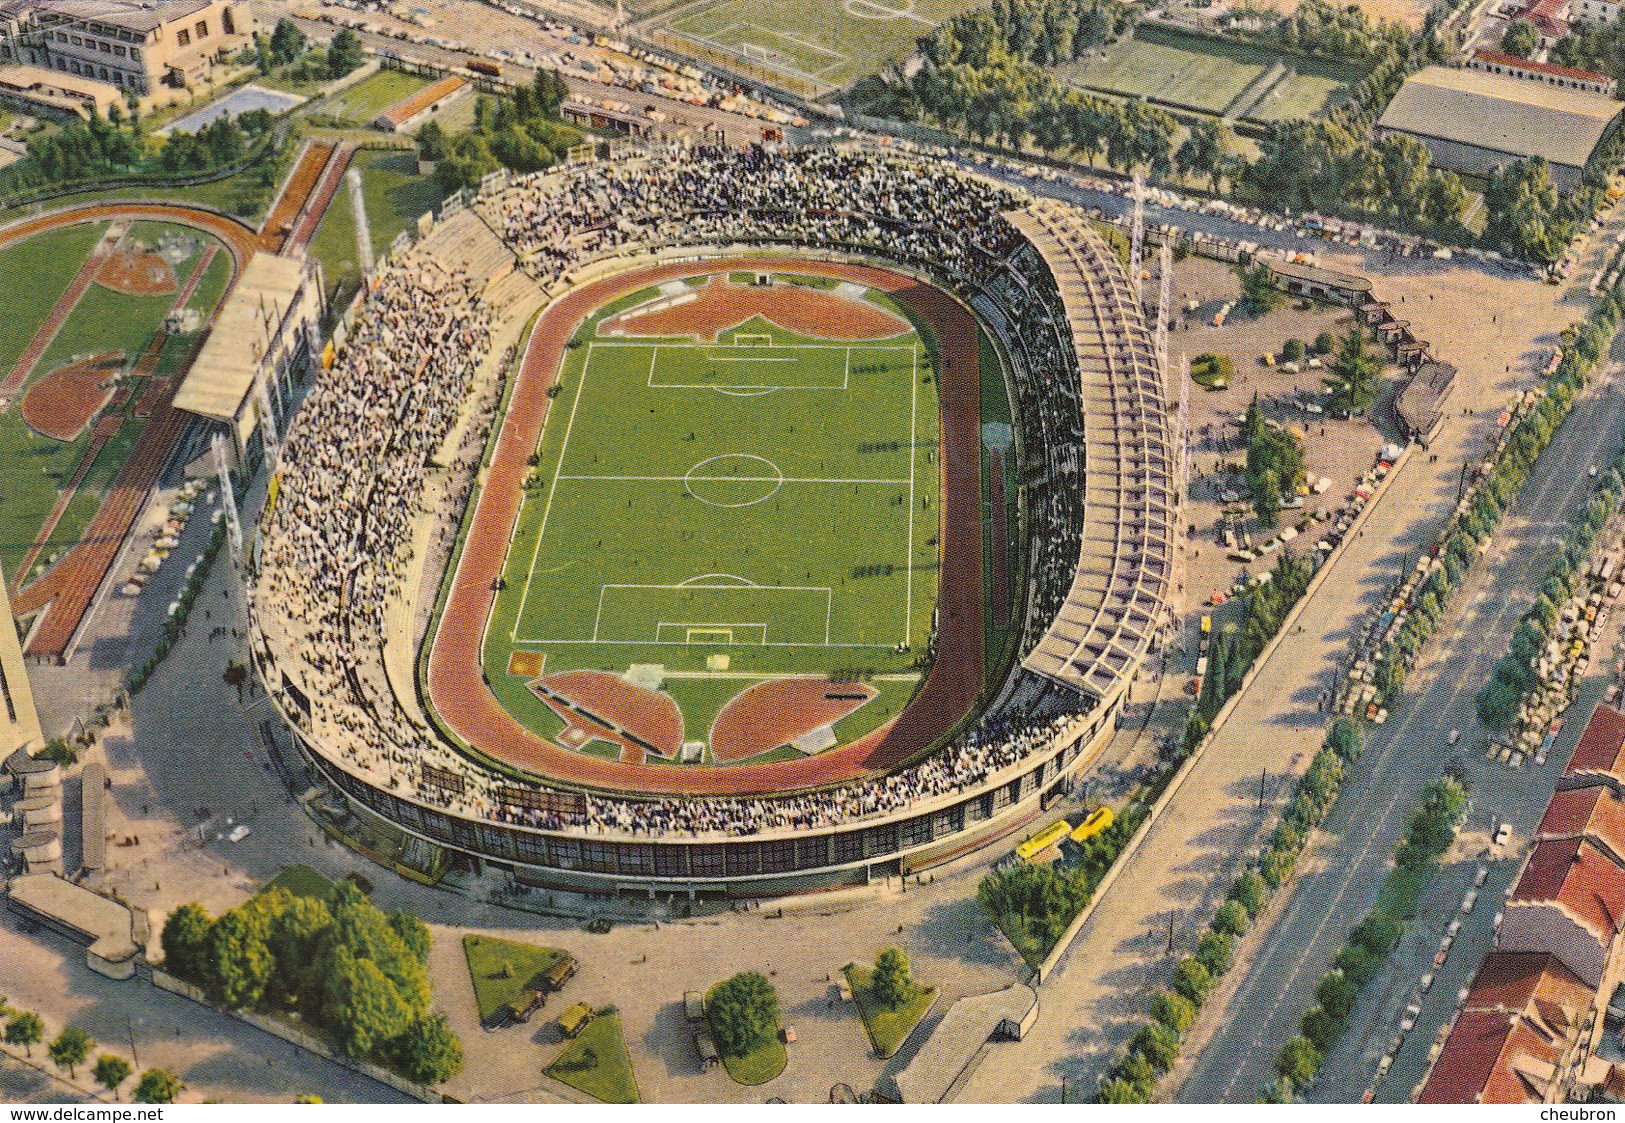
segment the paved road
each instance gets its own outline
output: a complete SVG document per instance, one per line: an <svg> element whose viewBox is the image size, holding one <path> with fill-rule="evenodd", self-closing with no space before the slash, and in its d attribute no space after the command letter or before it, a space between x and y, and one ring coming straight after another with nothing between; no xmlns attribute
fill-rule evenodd
<svg viewBox="0 0 1625 1123"><path fill-rule="evenodd" d="M1454 628L1422 671L1422 691L1412 689L1387 723L1371 730L1368 751L1356 765L1291 896L1256 953L1227 1010L1217 1011L1218 1030L1195 1062L1179 1098L1199 1102L1252 1102L1273 1074L1274 1059L1313 1002L1313 991L1348 932L1373 906L1388 863L1423 788L1454 759L1464 759L1474 775L1474 808L1463 837L1467 844L1505 818L1521 828L1534 825L1553 785L1560 763L1550 757L1539 774L1486 763L1473 698L1505 650L1505 643L1566 536L1572 515L1588 501L1593 487L1586 468L1606 462L1617 444L1625 411L1625 395L1606 381L1581 401L1538 466L1522 501L1504 525L1493 550L1458 596ZM1395 974L1412 986L1437 947L1439 936L1461 895L1440 901L1441 915L1419 917L1395 962ZM1333 1099L1358 1099L1375 1068L1343 1065L1340 1049L1322 1082ZM1371 1000L1358 1012L1346 1040L1360 1042L1377 1027L1372 1014L1388 1005ZM1473 913L1471 924L1487 930L1494 908ZM1477 862L1465 861L1451 882L1470 880ZM1457 749L1446 743L1451 728L1464 731ZM1436 998L1455 990L1440 984Z"/></svg>

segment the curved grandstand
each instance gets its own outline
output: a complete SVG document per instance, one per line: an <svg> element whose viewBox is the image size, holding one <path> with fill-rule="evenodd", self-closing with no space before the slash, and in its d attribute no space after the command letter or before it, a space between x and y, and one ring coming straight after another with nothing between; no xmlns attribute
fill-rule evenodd
<svg viewBox="0 0 1625 1123"><path fill-rule="evenodd" d="M1172 459L1158 370L1120 266L1075 211L1036 204L944 166L818 148L785 154L703 151L588 165L490 192L383 269L343 348L306 403L282 454L279 497L264 521L253 602L256 662L317 770L343 795L424 842L500 861L545 882L774 892L918 868L1018 827L1095 749L1166 617L1174 549ZM499 612L528 474L546 452L543 420L583 320L632 293L650 320L728 275L801 279L797 306L864 300L843 322L876 324L891 307L932 336L942 405L940 577L925 680L898 713L843 744L828 744L842 697L859 710L881 686L831 672L778 680L830 709L821 741L751 759L720 715L694 756L664 702L660 665L546 672L558 649L501 648L503 667L559 716L551 737L512 717L516 704L491 685L492 612ZM977 434L975 320L997 341L1017 421L1002 447L1018 480L1025 565L1015 572L1021 634L1007 675L984 683L980 645L983 594L980 472L987 434ZM505 343L540 297L527 276L553 294L510 387ZM630 705L650 732L636 736L575 702L589 690L606 705ZM442 612L429 612L442 571L448 574ZM727 659L705 663L712 677L727 677ZM709 478L708 495L742 483Z"/></svg>

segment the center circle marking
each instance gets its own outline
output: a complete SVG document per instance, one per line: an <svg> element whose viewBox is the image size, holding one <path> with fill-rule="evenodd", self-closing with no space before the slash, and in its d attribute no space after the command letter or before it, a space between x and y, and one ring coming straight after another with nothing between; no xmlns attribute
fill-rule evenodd
<svg viewBox="0 0 1625 1123"><path fill-rule="evenodd" d="M763 457L750 454L726 454L708 458L691 467L682 479L689 495L707 505L720 508L741 508L761 503L772 497L783 486L784 477L777 465ZM702 485L712 481L727 483L756 483L771 486L761 496L738 502L724 502L707 497L695 489L696 481ZM710 472L702 471L709 466L736 463L743 471L728 473L714 469Z"/></svg>

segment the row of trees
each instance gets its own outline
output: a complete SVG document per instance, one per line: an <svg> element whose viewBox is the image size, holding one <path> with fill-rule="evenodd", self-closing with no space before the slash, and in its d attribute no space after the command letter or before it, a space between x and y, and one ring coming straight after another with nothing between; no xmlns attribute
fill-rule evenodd
<svg viewBox="0 0 1625 1123"><path fill-rule="evenodd" d="M1299 1033L1284 1046L1276 1061L1278 1079L1263 1091L1266 1102L1289 1102L1314 1080L1324 1059L1345 1029L1361 990L1377 973L1402 937L1405 924L1414 916L1424 883L1454 839L1466 808L1467 790L1460 777L1447 775L1429 785L1395 856L1396 868L1387 875L1378 906L1356 926L1333 960L1333 966L1316 987L1316 1003L1301 1020Z"/></svg>
<svg viewBox="0 0 1625 1123"><path fill-rule="evenodd" d="M266 109L255 110L234 120L222 116L195 134L173 132L160 144L147 139L142 120L133 110L127 115L115 103L106 118L94 114L86 123L71 123L31 144L28 156L0 172L0 193L80 180L128 176L193 174L234 166L271 131L275 120Z"/></svg>
<svg viewBox="0 0 1625 1123"><path fill-rule="evenodd" d="M567 86L557 71L537 70L533 86L516 88L510 98L491 98L483 95L476 101L475 124L471 131L450 136L432 119L421 128L416 138L422 158L436 163L436 176L443 189L449 192L477 185L481 178L500 167L524 174L549 168L582 139L579 132L558 119L559 108L567 94Z"/></svg>
<svg viewBox="0 0 1625 1123"><path fill-rule="evenodd" d="M1247 933L1267 907L1273 894L1289 881L1309 834L1336 802L1344 769L1362 754L1365 742L1359 724L1340 718L1333 725L1270 840L1264 857L1238 877L1192 952L1177 963L1171 987L1157 994L1152 1001L1152 1021L1140 1028L1126 1053L1102 1080L1095 1097L1101 1103L1149 1103L1154 1097L1158 1080L1177 1060L1184 1035L1188 1033L1204 1000L1233 965L1235 942Z"/></svg>
<svg viewBox="0 0 1625 1123"><path fill-rule="evenodd" d="M994 0L989 6L957 14L917 41L920 53L934 67L966 65L980 69L1003 59L1017 60L1040 66L1053 66L1081 59L1093 49L1131 33L1137 17L1131 8L1117 0Z"/></svg>
<svg viewBox="0 0 1625 1123"><path fill-rule="evenodd" d="M352 881L341 881L325 899L291 894L278 886L213 920L197 904L184 905L169 916L161 933L167 971L202 988L213 1001L232 1009L295 1012L332 1032L349 1056L382 1060L420 1084L439 1083L462 1070L463 1047L442 1016L431 1012L427 964L431 937L420 920L400 910L387 915L372 904Z"/></svg>
<svg viewBox="0 0 1625 1123"><path fill-rule="evenodd" d="M1244 416L1242 431L1247 447L1245 477L1253 498L1254 509L1265 526L1275 527L1283 497L1292 494L1305 477L1304 459L1301 441L1281 427L1266 426L1256 393Z"/></svg>
<svg viewBox="0 0 1625 1123"><path fill-rule="evenodd" d="M1209 655L1209 666L1196 707L1187 724L1185 739L1187 750L1193 750L1207 734L1213 720L1228 698L1238 689L1248 670L1280 627L1286 615L1301 597L1314 573L1314 565L1307 559L1283 548L1267 582L1249 585L1242 597L1242 619L1222 626L1214 638Z"/></svg>
<svg viewBox="0 0 1625 1123"><path fill-rule="evenodd" d="M1065 862L1034 864L1015 862L984 876L977 888L977 900L985 916L1007 936L1011 943L1030 965L1036 966L1048 955L1077 914L1084 908L1144 818L1145 806L1136 802L1123 811L1106 830L1080 844Z"/></svg>
<svg viewBox="0 0 1625 1123"><path fill-rule="evenodd" d="M1598 185L1584 181L1566 196L1559 193L1552 181L1548 164L1538 156L1513 163L1491 175L1483 196L1488 220L1481 240L1487 247L1529 260L1548 263L1558 260L1576 228L1594 214L1606 197Z"/></svg>
<svg viewBox="0 0 1625 1123"><path fill-rule="evenodd" d="M79 1066L87 1061L96 1042L80 1027L68 1026L47 1045L47 1054L55 1065L75 1077ZM175 1075L161 1068L152 1068L143 1073L132 1094L133 1102L151 1104L169 1104L185 1087ZM42 1043L44 1028L42 1020L33 1012L13 1012L5 1026L4 1037L8 1044L24 1047L27 1056L32 1057L32 1046ZM133 1066L120 1056L104 1053L97 1058L92 1073L94 1079L116 1097L120 1088L134 1072Z"/></svg>

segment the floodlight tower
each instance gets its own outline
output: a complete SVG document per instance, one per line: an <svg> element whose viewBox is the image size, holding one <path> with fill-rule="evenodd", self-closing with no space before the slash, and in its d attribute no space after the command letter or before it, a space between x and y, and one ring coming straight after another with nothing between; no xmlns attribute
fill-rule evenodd
<svg viewBox="0 0 1625 1123"><path fill-rule="evenodd" d="M1141 175L1136 174L1133 179L1132 197L1133 201L1131 232L1130 260L1129 265L1133 298L1136 308L1142 305L1142 267L1144 230L1143 199L1144 183Z"/></svg>
<svg viewBox="0 0 1625 1123"><path fill-rule="evenodd" d="M226 516L229 540L234 555L240 562L243 550L243 538L240 519L232 485L229 458L224 434L216 432L212 438L211 445L218 483L221 490L222 503Z"/></svg>
<svg viewBox="0 0 1625 1123"><path fill-rule="evenodd" d="M1168 341L1171 306L1171 294L1173 255L1171 242L1165 239L1160 247L1159 262L1159 277L1160 287L1155 334L1155 351L1158 368L1166 387L1171 377L1171 372L1168 363Z"/></svg>

